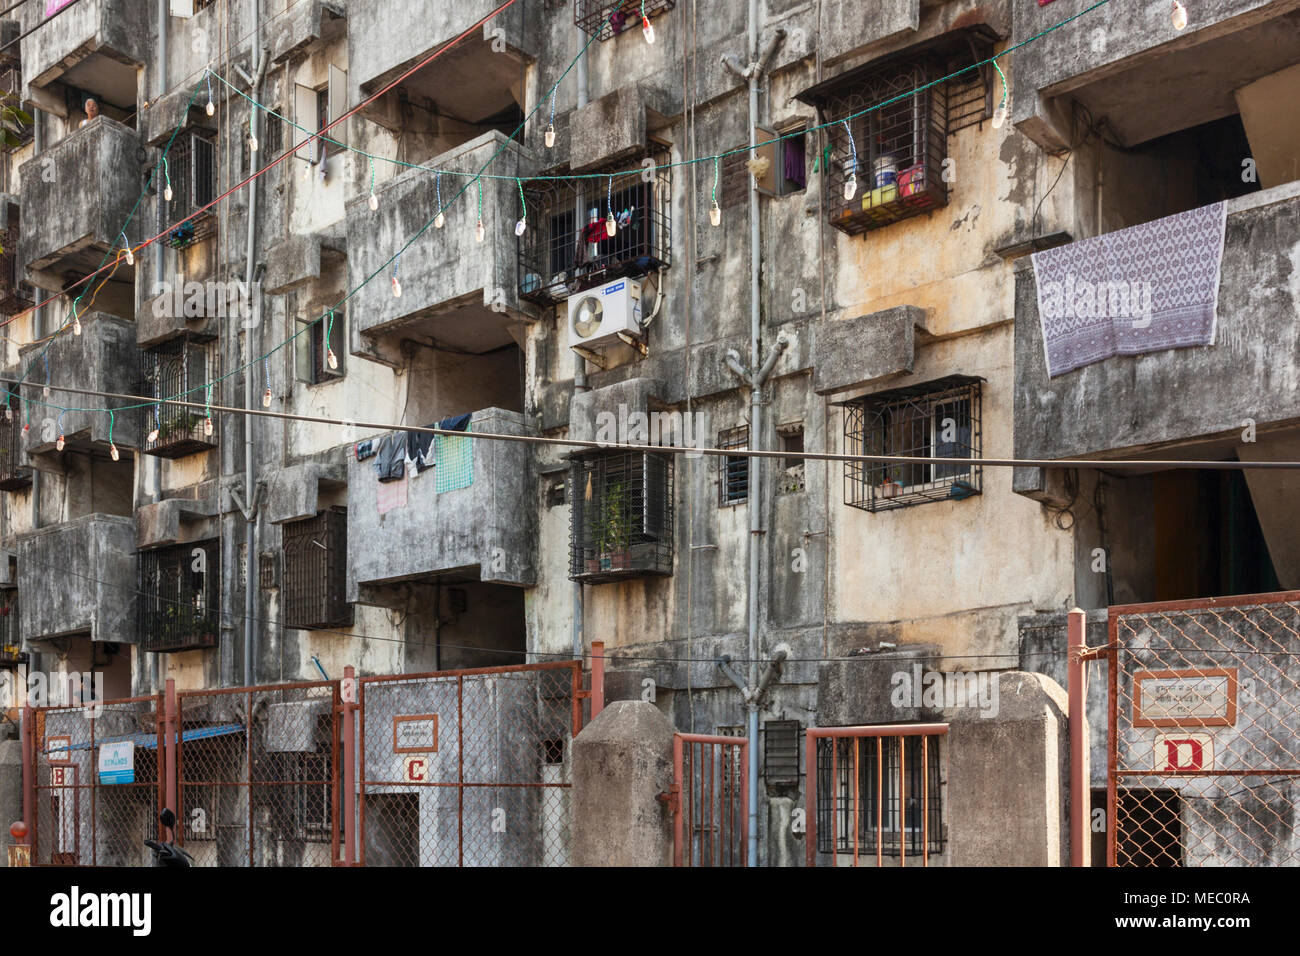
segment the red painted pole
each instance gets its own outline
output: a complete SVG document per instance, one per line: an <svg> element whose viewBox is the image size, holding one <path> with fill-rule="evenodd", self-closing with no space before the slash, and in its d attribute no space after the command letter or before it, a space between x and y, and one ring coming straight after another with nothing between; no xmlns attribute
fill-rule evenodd
<svg viewBox="0 0 1300 956"><path fill-rule="evenodd" d="M165 776L165 804L179 816L182 812L179 802L179 783L177 775L177 752L179 733L179 726L176 691L174 679L168 678L165 685L164 718ZM174 833L171 838L177 839Z"/></svg>
<svg viewBox="0 0 1300 956"><path fill-rule="evenodd" d="M816 740L810 728L805 735L805 820L806 866L812 869L816 864L817 777L816 754Z"/></svg>
<svg viewBox="0 0 1300 956"><path fill-rule="evenodd" d="M356 747L357 731L355 723L355 715L357 704L357 689L354 666L345 666L342 688L343 732L343 809L344 831L344 865L349 866L355 865L356 834L355 830L356 810Z"/></svg>
<svg viewBox="0 0 1300 956"><path fill-rule="evenodd" d="M34 817L36 769L35 710L29 704L24 706L20 729L22 741L21 748L24 762L23 773L22 815L29 841L34 843Z"/></svg>
<svg viewBox="0 0 1300 956"><path fill-rule="evenodd" d="M1086 613L1077 607L1068 613L1067 643L1068 691L1070 750L1070 812L1070 867L1082 867L1086 865L1086 845L1089 838L1088 823L1088 782L1084 775L1086 716L1086 687L1084 667Z"/></svg>
<svg viewBox="0 0 1300 956"><path fill-rule="evenodd" d="M673 863L675 867L683 866L684 848L683 793L689 785L683 778L684 763L683 758L683 737L679 734L675 734L673 746L674 782L678 788L676 796L676 801L672 808L674 820L674 858Z"/></svg>
<svg viewBox="0 0 1300 956"><path fill-rule="evenodd" d="M604 643L600 641L592 641L591 648L592 683L591 690L591 714L593 721L603 709L605 700L604 681L605 660L604 655Z"/></svg>

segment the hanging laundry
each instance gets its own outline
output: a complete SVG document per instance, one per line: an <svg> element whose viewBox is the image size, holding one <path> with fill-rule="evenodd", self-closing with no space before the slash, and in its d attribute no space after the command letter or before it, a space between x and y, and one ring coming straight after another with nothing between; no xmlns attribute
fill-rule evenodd
<svg viewBox="0 0 1300 956"><path fill-rule="evenodd" d="M380 437L376 455L375 469L380 482L388 482L402 479L405 474L406 438L405 433L394 433Z"/></svg>

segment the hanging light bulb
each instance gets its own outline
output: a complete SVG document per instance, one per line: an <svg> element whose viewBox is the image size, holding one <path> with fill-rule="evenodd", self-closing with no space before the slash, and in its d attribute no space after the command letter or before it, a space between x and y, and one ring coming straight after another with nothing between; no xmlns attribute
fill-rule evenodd
<svg viewBox="0 0 1300 956"><path fill-rule="evenodd" d="M379 203L377 196L372 189L369 196L369 207L372 211L376 211L378 209Z"/></svg>
<svg viewBox="0 0 1300 956"><path fill-rule="evenodd" d="M547 149L554 147L556 137L554 123L547 125L544 135L544 142Z"/></svg>
<svg viewBox="0 0 1300 956"><path fill-rule="evenodd" d="M445 217L442 211L440 209L434 220L434 227L437 229L442 229L445 224Z"/></svg>
<svg viewBox="0 0 1300 956"><path fill-rule="evenodd" d="M65 438L64 433L60 432L57 439L56 444L56 450L61 452L65 446Z"/></svg>
<svg viewBox="0 0 1300 956"><path fill-rule="evenodd" d="M28 434L30 431L30 421L24 424L22 431L24 435Z"/></svg>
<svg viewBox="0 0 1300 956"><path fill-rule="evenodd" d="M172 188L169 183L165 186L164 193L164 199L169 202L172 201L174 194Z"/></svg>
<svg viewBox="0 0 1300 956"><path fill-rule="evenodd" d="M712 226L719 226L721 221L721 209L717 200L713 200L709 214L709 218Z"/></svg>
<svg viewBox="0 0 1300 956"><path fill-rule="evenodd" d="M485 227L481 218L477 221L476 232L476 241L482 243L485 238Z"/></svg>
<svg viewBox="0 0 1300 956"><path fill-rule="evenodd" d="M1171 11L1171 20L1174 27L1177 31L1181 31L1185 29L1188 23L1188 16L1187 11L1183 4L1180 0L1173 0Z"/></svg>
<svg viewBox="0 0 1300 956"><path fill-rule="evenodd" d="M4 408L4 416L6 421L12 421L12 409L10 405L6 404Z"/></svg>
<svg viewBox="0 0 1300 956"><path fill-rule="evenodd" d="M254 131L252 121L250 118L249 125L249 148L251 152L257 152L260 144Z"/></svg>
<svg viewBox="0 0 1300 956"><path fill-rule="evenodd" d="M74 335L79 336L82 334L82 326L78 317L74 313L74 322L73 327Z"/></svg>
<svg viewBox="0 0 1300 956"><path fill-rule="evenodd" d="M400 298L402 294L402 287L398 277L395 273L392 277L391 282L392 291L394 298Z"/></svg>
<svg viewBox="0 0 1300 956"><path fill-rule="evenodd" d="M43 397L49 397L51 393L50 385L47 382L43 387Z"/></svg>
<svg viewBox="0 0 1300 956"><path fill-rule="evenodd" d="M213 433L213 423L212 419L209 415L204 421L204 435L210 437Z"/></svg>
<svg viewBox="0 0 1300 956"><path fill-rule="evenodd" d="M653 26L648 17L642 15L642 25L643 35L647 44L652 45L655 43L655 34Z"/></svg>
<svg viewBox="0 0 1300 956"><path fill-rule="evenodd" d="M159 431L156 427L149 432L147 439L148 442L153 443L157 441L159 436Z"/></svg>
<svg viewBox="0 0 1300 956"><path fill-rule="evenodd" d="M110 454L113 461L120 461L120 454L118 449L116 445L110 442Z"/></svg>
<svg viewBox="0 0 1300 956"><path fill-rule="evenodd" d="M215 113L215 104L210 98L205 109L207 116L212 117Z"/></svg>
<svg viewBox="0 0 1300 956"><path fill-rule="evenodd" d="M1008 102L1004 100L995 111L992 118L992 127L999 130L1005 123L1009 116Z"/></svg>
<svg viewBox="0 0 1300 956"><path fill-rule="evenodd" d="M851 201L857 193L857 185L856 174L851 174L844 184L843 190L843 194L845 201Z"/></svg>
<svg viewBox="0 0 1300 956"><path fill-rule="evenodd" d="M131 249L128 245L125 251L125 255L126 261L129 266L133 266L135 263L135 259Z"/></svg>
<svg viewBox="0 0 1300 956"><path fill-rule="evenodd" d="M327 356L326 356L328 367L332 370L337 370L338 366L338 360L336 355L332 349L327 349Z"/></svg>
<svg viewBox="0 0 1300 956"><path fill-rule="evenodd" d="M615 237L617 230L617 223L612 211L610 211L607 216L605 224L608 237Z"/></svg>
<svg viewBox="0 0 1300 956"><path fill-rule="evenodd" d="M262 404L264 408L268 408L271 406L273 397L271 388L267 385L262 397Z"/></svg>
<svg viewBox="0 0 1300 956"><path fill-rule="evenodd" d="M519 237L523 236L527 228L526 217L523 217L517 221L515 228L515 235Z"/></svg>

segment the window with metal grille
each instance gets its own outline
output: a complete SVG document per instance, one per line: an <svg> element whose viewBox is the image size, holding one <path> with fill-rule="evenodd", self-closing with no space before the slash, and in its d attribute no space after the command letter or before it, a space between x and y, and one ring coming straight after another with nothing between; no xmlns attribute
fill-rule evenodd
<svg viewBox="0 0 1300 956"><path fill-rule="evenodd" d="M638 452L614 452L574 457L570 482L571 532L570 578L593 583L647 575L671 575L673 556L673 461L670 455Z"/></svg>
<svg viewBox="0 0 1300 956"><path fill-rule="evenodd" d="M822 83L798 96L817 107L821 123L826 125L826 144L813 167L822 173L831 225L849 234L858 234L938 208L948 202L947 135L992 115L987 67L978 67L954 77L954 73L981 61L991 49L992 36L981 28L953 31L910 51L904 51Z"/></svg>
<svg viewBox="0 0 1300 956"><path fill-rule="evenodd" d="M8 227L0 236L3 247L0 251L0 313L11 314L22 311L34 303L34 291L32 286L23 280L25 272L21 267L17 257L17 249L20 233L19 206L11 202L7 209Z"/></svg>
<svg viewBox="0 0 1300 956"><path fill-rule="evenodd" d="M23 445L21 439L21 409L15 382L0 382L0 387L6 390L0 394L0 409L4 410L0 418L0 490L10 491L24 489L32 484L31 469L21 464L23 460Z"/></svg>
<svg viewBox="0 0 1300 956"><path fill-rule="evenodd" d="M342 379L346 373L345 323L342 318L335 315L332 322L326 316L298 320L297 325L299 332L294 341L296 373L297 379L311 385L317 385ZM332 350L336 367L330 368L329 355Z"/></svg>
<svg viewBox="0 0 1300 956"><path fill-rule="evenodd" d="M217 541L207 541L144 551L139 554L139 641L142 651L167 652L216 647L219 631L219 593L220 559Z"/></svg>
<svg viewBox="0 0 1300 956"><path fill-rule="evenodd" d="M786 720L769 720L764 723L764 775L767 785L797 785L800 781L800 725L798 721Z"/></svg>
<svg viewBox="0 0 1300 956"><path fill-rule="evenodd" d="M318 513L315 517L285 523L282 527L284 559L282 605L285 627L312 629L349 626L353 620L353 607L346 601L347 508L333 507Z"/></svg>
<svg viewBox="0 0 1300 956"><path fill-rule="evenodd" d="M845 465L845 504L873 512L942 499L960 500L982 492L982 467L978 464L982 443L981 404L981 378L955 375L923 384L867 396L842 404L845 409L845 436L849 454L954 459L954 463L896 463L847 461Z"/></svg>
<svg viewBox="0 0 1300 956"><path fill-rule="evenodd" d="M217 397L208 395L207 384L218 378L216 341L185 334L141 353L143 378L138 394L155 398L155 403L139 408L144 453L167 458L175 458L215 448L218 440L217 418L206 414L204 409L191 407L179 403L204 403Z"/></svg>
<svg viewBox="0 0 1300 956"><path fill-rule="evenodd" d="M655 17L674 8L676 0L619 0L613 3L608 0L574 0L574 23L590 36L596 36L603 42L633 27L643 28L643 16L649 20L653 29L664 29L653 21Z"/></svg>
<svg viewBox="0 0 1300 956"><path fill-rule="evenodd" d="M216 225L216 218L211 209L187 219L213 201L217 193L217 175L215 143L209 131L187 130L176 136L166 157L164 186L170 185L173 197L169 203L161 192L165 220L170 224L165 241L175 248L184 248L212 234Z"/></svg>
<svg viewBox="0 0 1300 956"><path fill-rule="evenodd" d="M749 458L745 456L718 456L719 468L719 504L724 507L744 503L748 498ZM748 426L739 426L719 433L717 448L722 449L747 449L749 436Z"/></svg>
<svg viewBox="0 0 1300 956"><path fill-rule="evenodd" d="M778 492L784 494L798 493L805 490L805 459L801 456L804 449L804 429L802 423L788 423L777 428L783 452L787 452L789 456L781 459L781 471L778 481Z"/></svg>
<svg viewBox="0 0 1300 956"><path fill-rule="evenodd" d="M569 295L616 277L645 275L671 265L671 156L665 148L654 147L605 169L610 173L622 173L610 179L545 180L524 185L530 228L518 239L520 295L543 304L560 302ZM617 221L616 235L609 237L605 223L611 209ZM642 165L648 159L655 165Z"/></svg>
<svg viewBox="0 0 1300 956"><path fill-rule="evenodd" d="M16 111L27 112L23 105L21 64L17 56L9 55L0 60L0 104L8 110L15 111L6 115L3 121L3 142L0 147L8 152L23 147L32 141L34 134L34 123L23 122Z"/></svg>
<svg viewBox="0 0 1300 956"><path fill-rule="evenodd" d="M817 840L819 853L852 852L855 846L863 853L880 853L885 856L921 855L923 840L928 833L928 853L941 852L946 844L946 831L943 823L941 763L939 738L891 737L818 738L817 743ZM928 827L923 817L923 806L928 812ZM900 785L904 807L900 810ZM832 822L832 800L836 811ZM921 775L925 763L925 781Z"/></svg>

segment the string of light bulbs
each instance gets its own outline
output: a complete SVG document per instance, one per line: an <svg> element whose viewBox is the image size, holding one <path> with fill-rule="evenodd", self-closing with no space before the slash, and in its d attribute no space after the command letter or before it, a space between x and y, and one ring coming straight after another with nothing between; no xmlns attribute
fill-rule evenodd
<svg viewBox="0 0 1300 956"><path fill-rule="evenodd" d="M473 180L462 187L452 198L452 204L471 185L476 185L479 199L479 213L476 225L476 241L483 241L485 227L482 217L482 178L499 179L510 178L515 180L519 187L521 196L521 203L524 202L521 177L514 176L508 177L489 174L485 172L505 149L505 144L495 152L478 172L462 174L455 171L435 169L374 156L364 151L337 142L324 136L324 131L317 134L310 134L326 142L332 143L342 149L350 150L365 156L371 161L373 185L373 159L378 158L400 165L424 169L435 173L435 186L438 196L438 212L432 220L421 227L411 239L377 270L366 277L356 287L345 294L335 306L337 308L347 301L371 281L390 264L394 264L393 283L394 296L401 296L400 282L397 281L396 266L403 252L425 232L431 223L435 228L441 229L445 223L444 211L449 204L443 204L441 190L441 173L450 172L454 175L473 175ZM865 114L882 108L937 84L989 63L994 65L1003 81L1003 98L999 108L1004 121L1008 96L1005 77L997 63L998 59L1008 55L1014 51L1055 31L1110 2L1110 0L1099 0L1096 3L1069 17L985 60L971 65L946 76L936 79L913 90L867 108L854 114L850 118ZM284 341L273 347L261 356L248 362L213 380L180 393L175 396L160 397L154 402L143 402L125 408L138 408L153 405L157 416L157 406L161 403L174 400L202 389L206 389L209 396L214 385L243 371L258 361L265 363L273 355L281 349L293 343L298 337L311 329L315 324L329 317L331 328L333 309L329 309L315 320L305 325ZM642 171L640 168L620 173L575 174L551 177L530 177L530 179L557 179L566 180L575 179L606 178L608 182L606 228L610 235L616 234L617 222L612 211L612 190L613 180L621 176L640 175ZM705 156L676 163L663 164L668 167L711 161L715 162L715 171L712 207L710 211L710 220L713 225L719 225L721 220L721 210L717 198L717 188L720 176L720 165L722 158L736 153L749 151L750 147L744 147L709 156ZM215 112L210 87L210 79L214 75L220 83L225 83L233 91L258 107L298 128L303 129L275 112L259 103L239 90L219 75L208 69L205 73L205 85L209 91L209 104ZM596 36L592 36L575 58L560 76L552 87L550 97L553 109L556 92L560 84L594 40ZM515 137L538 111L541 105L540 101L509 137L506 143L513 142ZM99 407L83 408L66 408L46 402L36 403L64 411L96 412L105 410ZM1178 25L1178 8L1182 8L1178 0L1174 0L1174 16L1175 26L1181 29ZM516 224L517 234L520 234L520 224L526 229L526 212ZM326 127L328 129L335 125L348 115L360 108L363 103ZM262 170L250 177L240 187L269 169L269 165ZM378 198L374 193L372 184L372 209L377 208ZM813 129L819 129L835 125L846 120L837 120ZM276 161L277 163L298 149L297 147L287 152ZM3 391L10 397L15 394L6 386ZM787 137L781 136L768 142L777 142ZM1185 9L1182 13L1184 27L1186 24ZM24 400L19 394L20 401L33 402L33 398ZM179 125L173 133L173 139L180 129ZM125 250L129 257L131 250L128 245ZM205 423L205 427L210 427L210 417ZM195 88L194 97L198 94L200 88ZM159 237L155 237L149 241L155 241L164 233L160 233ZM225 196L219 197L215 202L228 196L229 192ZM250 143L250 150L256 144ZM856 144L853 149L856 156ZM25 377L18 384L23 384ZM545 102L544 97L541 102Z"/></svg>

